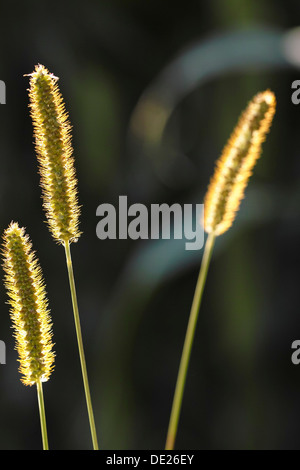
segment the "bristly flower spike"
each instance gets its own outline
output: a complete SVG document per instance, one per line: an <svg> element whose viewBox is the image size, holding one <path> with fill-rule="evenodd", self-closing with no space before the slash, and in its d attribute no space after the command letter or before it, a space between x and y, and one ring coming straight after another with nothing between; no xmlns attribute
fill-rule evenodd
<svg viewBox="0 0 300 470"><path fill-rule="evenodd" d="M30 78L29 98L35 138L37 155L40 167L41 184L48 223L53 236L56 241L64 245L72 300L76 332L82 372L94 450L98 450L98 443L89 387L79 314L70 247L70 243L76 241L80 235L78 228L80 211L77 199L77 181L75 175L73 152L71 144L71 128L62 98L57 85L58 78L53 75L42 65L37 65L33 73L29 74Z"/></svg>
<svg viewBox="0 0 300 470"><path fill-rule="evenodd" d="M26 385L33 385L40 381L44 382L48 380L53 369L54 358L52 338L52 328L42 273L28 236L25 232L24 228L20 228L17 223L11 223L4 233L3 253L5 277L5 285L8 292L11 309L11 317L15 333L16 347L19 357L20 366L19 370L22 375L21 381Z"/></svg>
<svg viewBox="0 0 300 470"><path fill-rule="evenodd" d="M25 385L36 385L37 389L43 448L45 450L49 450L42 383L48 380L54 368L54 356L52 338L52 326L41 269L32 247L30 240L24 228L20 228L17 223L12 222L3 234L3 266L5 274L5 285L7 289L11 308L11 315L20 365L19 370L22 375L21 380Z"/></svg>
<svg viewBox="0 0 300 470"><path fill-rule="evenodd" d="M44 206L50 230L55 240L60 243L76 241L81 234L78 230L80 210L77 199L77 183L74 166L73 151L71 143L71 129L64 103L57 84L58 78L53 75L42 65L37 65L33 73L29 74L30 78L29 94L31 114L34 130L35 141L41 179L40 183L43 191Z"/></svg>
<svg viewBox="0 0 300 470"><path fill-rule="evenodd" d="M208 235L205 246L199 274L197 281L189 318L175 389L166 441L165 450L173 450L175 443L186 378L197 321L210 262L216 237L229 229L233 222L253 168L260 154L262 144L270 127L275 112L276 104L275 95L268 90L256 95L252 100L240 118L221 156L217 162L215 171L208 188L204 201L204 215L203 220L204 228Z"/></svg>
<svg viewBox="0 0 300 470"><path fill-rule="evenodd" d="M272 91L267 90L254 96L246 109L241 116L229 140L216 164L215 172L212 178L205 197L204 204L204 228L207 233L213 233L216 237L228 230L231 226L234 220L244 194L245 189L254 166L261 153L261 146L270 128L276 107L276 98Z"/></svg>

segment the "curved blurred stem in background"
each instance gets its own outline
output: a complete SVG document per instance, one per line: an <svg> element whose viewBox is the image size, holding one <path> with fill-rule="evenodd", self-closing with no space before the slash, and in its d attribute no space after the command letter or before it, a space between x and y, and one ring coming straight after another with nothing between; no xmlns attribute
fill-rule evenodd
<svg viewBox="0 0 300 470"><path fill-rule="evenodd" d="M212 232L208 237L205 246L203 257L195 291L189 319L179 369L175 390L170 419L166 443L165 450L173 450L174 448L177 431L183 396L186 379L191 351L200 307L208 270L213 249L215 240L215 236Z"/></svg>

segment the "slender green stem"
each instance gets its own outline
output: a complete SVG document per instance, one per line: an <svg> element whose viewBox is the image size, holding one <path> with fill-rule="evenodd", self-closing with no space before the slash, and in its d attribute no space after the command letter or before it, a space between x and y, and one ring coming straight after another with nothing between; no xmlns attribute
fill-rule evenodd
<svg viewBox="0 0 300 470"><path fill-rule="evenodd" d="M90 426L94 450L98 450L98 444L95 424L90 392L86 364L83 344L80 321L77 299L76 289L75 285L71 255L70 247L69 242L65 242L65 248L67 267L68 271L71 294L72 300L75 325L77 337L80 360L85 393L88 412Z"/></svg>
<svg viewBox="0 0 300 470"><path fill-rule="evenodd" d="M178 425L182 402L187 373L197 321L203 292L207 275L209 265L213 249L215 238L215 234L209 234L206 242L200 270L197 282L191 309L181 358L176 385L167 435L165 450L173 450L174 448Z"/></svg>
<svg viewBox="0 0 300 470"><path fill-rule="evenodd" d="M49 450L47 432L46 420L44 403L43 392L42 383L40 380L36 382L37 387L37 391L39 408L40 419L41 427L42 438L43 446L43 450Z"/></svg>

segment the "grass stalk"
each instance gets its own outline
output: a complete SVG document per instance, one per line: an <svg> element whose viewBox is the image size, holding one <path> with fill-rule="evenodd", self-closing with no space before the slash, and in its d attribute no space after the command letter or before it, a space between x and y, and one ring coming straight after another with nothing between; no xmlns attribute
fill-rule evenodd
<svg viewBox="0 0 300 470"><path fill-rule="evenodd" d="M43 446L43 450L49 450L47 431L46 421L45 410L43 392L42 383L39 379L36 383L37 387L38 403L39 407L39 411L41 427L42 440Z"/></svg>
<svg viewBox="0 0 300 470"><path fill-rule="evenodd" d="M94 416L90 393L88 377L83 344L82 336L79 313L75 283L73 269L70 247L69 241L64 243L70 288L72 300L73 309L76 332L79 352L82 374L89 419L91 433L92 437L93 445L94 450L99 450L97 437Z"/></svg>
<svg viewBox="0 0 300 470"><path fill-rule="evenodd" d="M213 249L215 240L215 236L214 233L210 233L207 238L195 291L191 309L183 348L175 389L167 436L165 450L173 450L174 448L177 432L183 397L187 374L196 326L200 307L208 270Z"/></svg>

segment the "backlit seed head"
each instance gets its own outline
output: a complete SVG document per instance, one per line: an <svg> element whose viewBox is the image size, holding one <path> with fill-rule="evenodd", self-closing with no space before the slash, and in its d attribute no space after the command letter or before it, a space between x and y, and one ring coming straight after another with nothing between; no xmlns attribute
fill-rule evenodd
<svg viewBox="0 0 300 470"><path fill-rule="evenodd" d="M241 116L236 127L216 164L215 172L210 182L204 201L204 228L207 233L213 233L216 235L220 235L229 229L233 222L240 205L246 187L254 166L261 153L261 147L270 128L276 107L276 100L275 96L271 91L267 90L256 95Z"/></svg>
<svg viewBox="0 0 300 470"><path fill-rule="evenodd" d="M74 166L73 151L71 143L71 129L63 100L57 84L58 78L53 75L42 65L37 65L34 72L30 74L30 83L29 94L31 114L33 125L44 202L44 206L50 230L55 240L61 243L76 241L81 234L78 230L80 210L77 199L77 183Z"/></svg>
<svg viewBox="0 0 300 470"><path fill-rule="evenodd" d="M32 385L40 381L47 381L53 369L54 359L52 336L52 327L41 269L33 251L29 237L25 233L25 229L12 222L3 234L3 266L5 273L5 284L8 294L11 308L10 312L13 325L20 365L19 370L22 375L21 381L26 385Z"/></svg>

